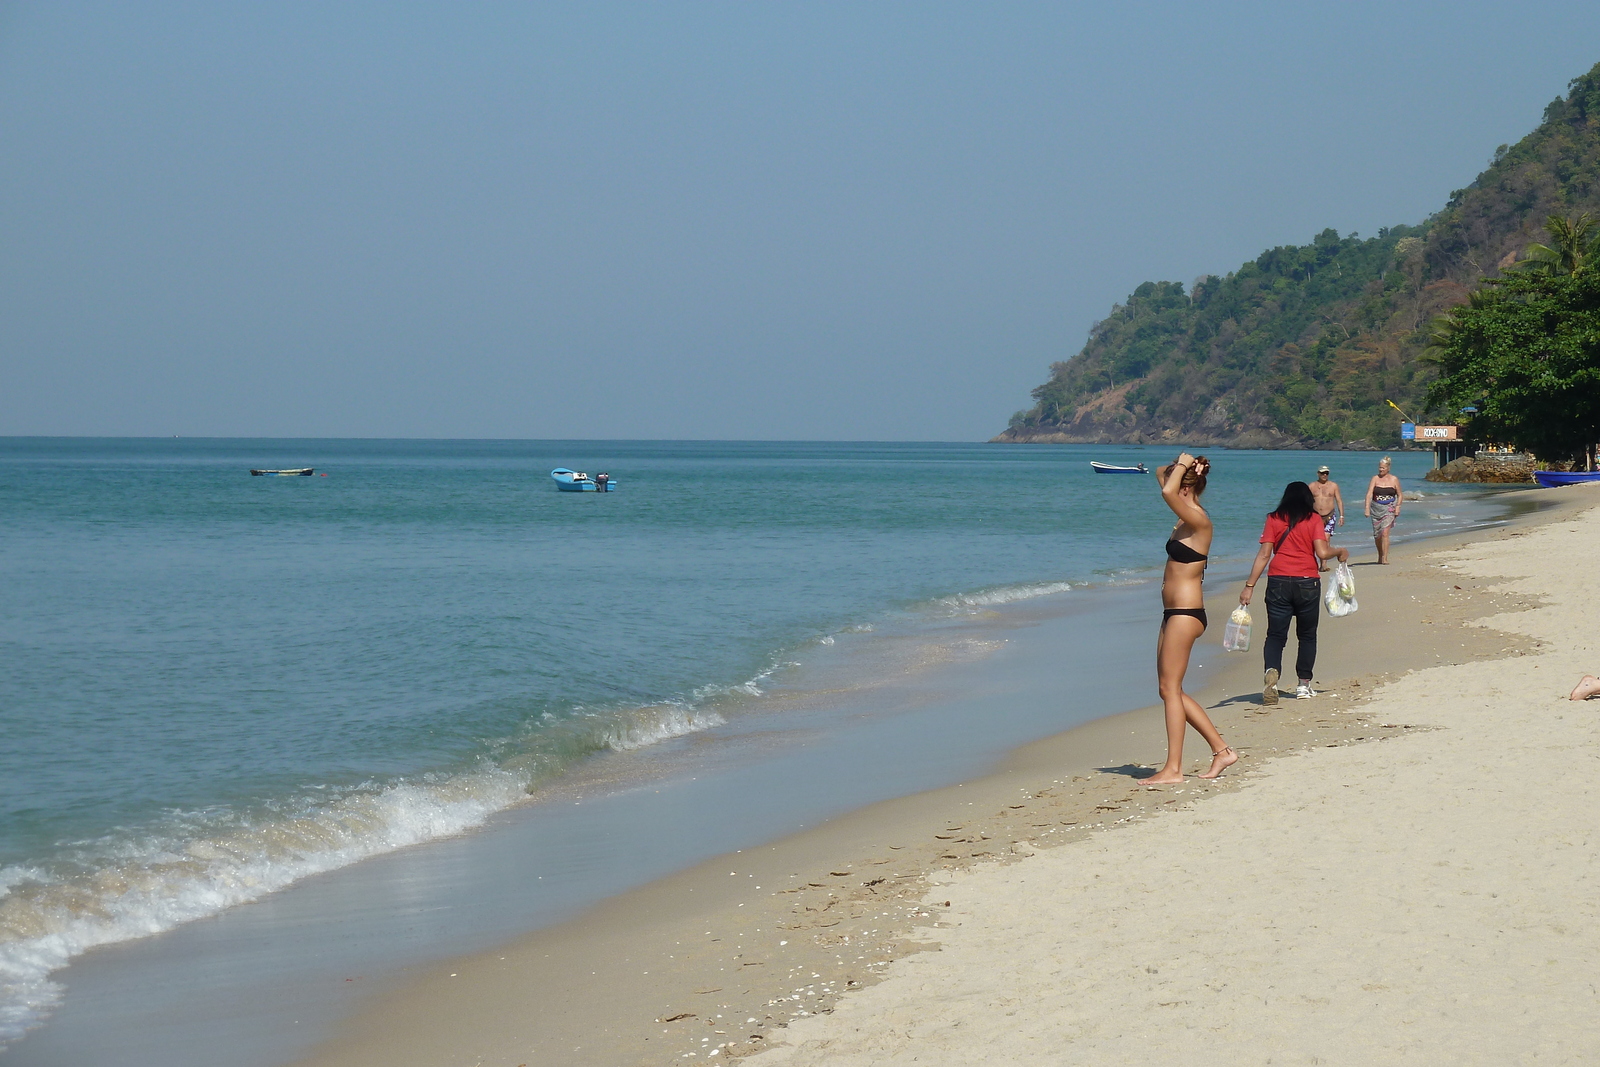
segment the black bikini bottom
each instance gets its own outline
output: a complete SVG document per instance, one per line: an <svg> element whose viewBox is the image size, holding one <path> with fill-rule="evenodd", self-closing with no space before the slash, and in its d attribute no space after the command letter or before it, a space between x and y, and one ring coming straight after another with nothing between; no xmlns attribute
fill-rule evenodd
<svg viewBox="0 0 1600 1067"><path fill-rule="evenodd" d="M1176 609L1163 609L1163 628L1169 618L1176 616L1187 616L1197 618L1202 624L1203 630L1208 627L1208 620L1206 610L1202 608L1193 609L1180 608Z"/></svg>

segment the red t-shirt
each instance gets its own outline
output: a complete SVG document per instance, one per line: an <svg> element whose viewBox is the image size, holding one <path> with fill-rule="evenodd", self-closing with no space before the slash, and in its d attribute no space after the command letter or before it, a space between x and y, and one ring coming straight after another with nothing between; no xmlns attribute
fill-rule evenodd
<svg viewBox="0 0 1600 1067"><path fill-rule="evenodd" d="M1287 521L1275 515L1268 515L1259 543L1277 545L1281 537L1282 543L1273 554L1267 571L1268 576L1315 578L1319 576L1314 544L1316 540L1327 539L1323 517L1313 513L1303 520L1284 538L1284 533L1288 526Z"/></svg>

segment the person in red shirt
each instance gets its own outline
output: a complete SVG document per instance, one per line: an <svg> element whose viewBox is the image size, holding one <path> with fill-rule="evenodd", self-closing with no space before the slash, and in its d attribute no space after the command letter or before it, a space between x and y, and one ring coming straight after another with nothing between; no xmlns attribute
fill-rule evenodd
<svg viewBox="0 0 1600 1067"><path fill-rule="evenodd" d="M1289 482L1276 510L1268 514L1260 540L1261 547L1240 596L1240 605L1248 605L1263 569L1269 578L1265 598L1268 621L1267 637L1263 647L1264 661L1263 704L1276 704L1284 650L1291 618L1295 619L1297 643L1296 671L1298 680L1296 696L1301 699L1317 695L1311 686L1316 655L1321 589L1318 560L1329 559L1349 560L1346 548L1334 548L1328 540L1323 518L1315 513L1315 498L1307 482Z"/></svg>

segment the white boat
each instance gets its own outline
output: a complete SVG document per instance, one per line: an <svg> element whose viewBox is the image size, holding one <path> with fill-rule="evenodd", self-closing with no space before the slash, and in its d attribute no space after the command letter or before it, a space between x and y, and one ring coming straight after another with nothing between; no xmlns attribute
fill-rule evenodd
<svg viewBox="0 0 1600 1067"><path fill-rule="evenodd" d="M312 476L315 468L301 468L299 469L252 469L249 473L253 476Z"/></svg>
<svg viewBox="0 0 1600 1067"><path fill-rule="evenodd" d="M1090 461L1090 466L1096 473L1105 474L1119 473L1128 474L1136 473L1141 474L1149 473L1145 465L1141 463L1136 466L1125 466L1109 464L1096 461Z"/></svg>

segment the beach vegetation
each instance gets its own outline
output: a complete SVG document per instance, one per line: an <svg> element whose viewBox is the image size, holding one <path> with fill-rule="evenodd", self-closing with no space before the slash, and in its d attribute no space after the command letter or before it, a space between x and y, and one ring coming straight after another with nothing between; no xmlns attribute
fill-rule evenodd
<svg viewBox="0 0 1600 1067"><path fill-rule="evenodd" d="M1549 275L1575 275L1600 264L1600 231L1589 214L1583 214L1574 219L1568 219L1558 215L1549 216L1545 225L1551 239L1551 244L1535 243L1528 247L1522 259L1513 264L1510 269Z"/></svg>
<svg viewBox="0 0 1600 1067"><path fill-rule="evenodd" d="M1589 219L1550 218L1551 244L1534 244L1523 261L1528 267L1496 277L1437 322L1427 356L1440 371L1428 394L1428 403L1449 410L1471 409L1467 430L1472 438L1510 444L1548 461L1588 465L1591 447L1600 439L1600 258L1600 243L1589 236Z"/></svg>

